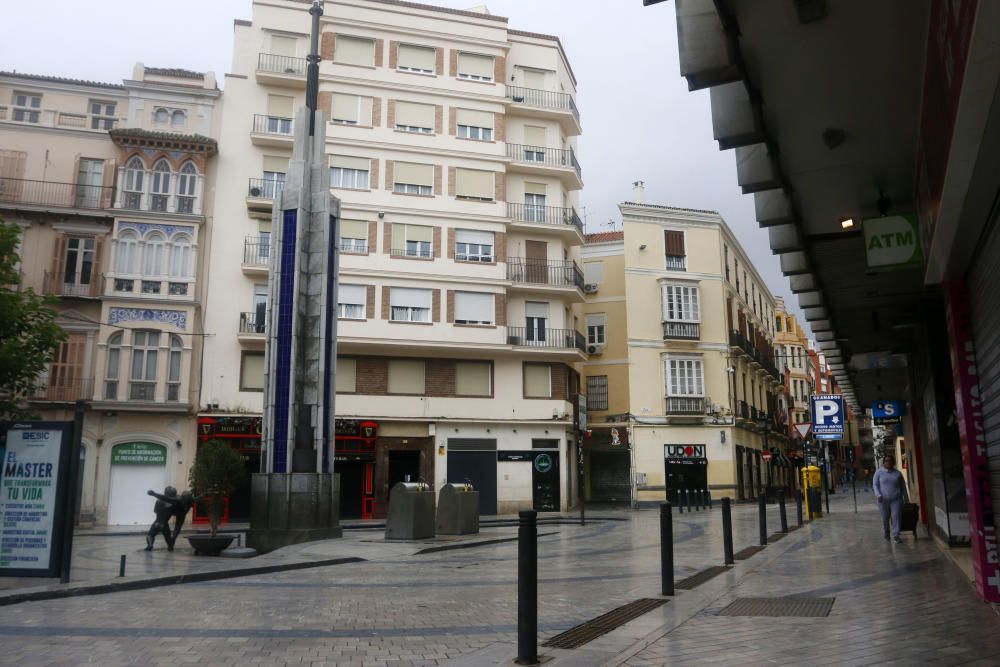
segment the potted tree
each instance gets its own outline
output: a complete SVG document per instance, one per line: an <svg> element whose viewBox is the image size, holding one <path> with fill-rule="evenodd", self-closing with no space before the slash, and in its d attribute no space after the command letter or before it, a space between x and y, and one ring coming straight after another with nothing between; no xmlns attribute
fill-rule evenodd
<svg viewBox="0 0 1000 667"><path fill-rule="evenodd" d="M207 506L211 532L186 536L196 554L217 555L231 544L237 535L229 533L218 533L218 528L223 512L225 498L236 490L246 475L244 464L239 454L225 442L220 440L211 440L199 446L194 463L189 474L189 480L192 492Z"/></svg>

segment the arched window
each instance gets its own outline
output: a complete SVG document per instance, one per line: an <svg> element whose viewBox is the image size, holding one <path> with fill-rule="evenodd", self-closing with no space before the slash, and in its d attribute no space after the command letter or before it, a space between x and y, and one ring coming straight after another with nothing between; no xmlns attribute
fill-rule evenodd
<svg viewBox="0 0 1000 667"><path fill-rule="evenodd" d="M159 232L152 232L146 236L143 254L143 274L148 277L164 276L164 261L165 239L163 235Z"/></svg>
<svg viewBox="0 0 1000 667"><path fill-rule="evenodd" d="M140 331L132 332L132 360L130 372L129 395L129 400L140 400L149 401L154 400L157 374L158 354L160 331Z"/></svg>
<svg viewBox="0 0 1000 667"><path fill-rule="evenodd" d="M137 273L138 267L138 259L139 239L137 233L131 229L125 229L119 235L117 241L115 263L115 270L118 274L127 275L133 275Z"/></svg>
<svg viewBox="0 0 1000 667"><path fill-rule="evenodd" d="M145 166L140 157L136 156L127 161L125 172L125 185L124 190L132 192L142 192L144 183Z"/></svg>
<svg viewBox="0 0 1000 667"><path fill-rule="evenodd" d="M176 335L171 335L170 344L167 384L167 401L179 401L181 381L181 366L183 345L180 337Z"/></svg>
<svg viewBox="0 0 1000 667"><path fill-rule="evenodd" d="M172 238L171 242L169 268L169 278L187 278L192 276L192 242L190 237L186 234L177 234Z"/></svg>
<svg viewBox="0 0 1000 667"><path fill-rule="evenodd" d="M107 347L107 356L106 375L104 396L105 400L117 400L118 396L118 389L120 374L120 362L121 346L123 334L119 332L109 337Z"/></svg>
<svg viewBox="0 0 1000 667"><path fill-rule="evenodd" d="M154 114L154 122L157 124L167 124L169 120L169 112L164 108L157 108Z"/></svg>
<svg viewBox="0 0 1000 667"><path fill-rule="evenodd" d="M186 115L184 111L180 110L174 110L171 117L171 122L172 126L177 127L181 127L185 124L186 120Z"/></svg>
<svg viewBox="0 0 1000 667"><path fill-rule="evenodd" d="M171 170L168 162L164 159L159 159L154 166L151 181L151 204L150 209L154 211L167 211L167 202L170 191Z"/></svg>
<svg viewBox="0 0 1000 667"><path fill-rule="evenodd" d="M194 198L196 189L197 171L195 166L192 162L188 161L182 167L179 173L177 193L178 199L177 210L181 213L194 213Z"/></svg>

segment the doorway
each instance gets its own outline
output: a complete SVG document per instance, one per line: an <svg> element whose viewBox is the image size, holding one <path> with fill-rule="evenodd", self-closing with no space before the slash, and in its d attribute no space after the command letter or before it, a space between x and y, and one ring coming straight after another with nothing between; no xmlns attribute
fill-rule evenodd
<svg viewBox="0 0 1000 667"><path fill-rule="evenodd" d="M525 248L526 276L527 282L535 284L546 284L550 281L548 280L547 259L547 242L529 240L525 242Z"/></svg>
<svg viewBox="0 0 1000 667"><path fill-rule="evenodd" d="M479 515L497 515L497 457L494 440L494 451L454 451L449 448L447 460L447 482L455 484L470 483L479 494Z"/></svg>
<svg viewBox="0 0 1000 667"><path fill-rule="evenodd" d="M261 460L260 439L254 439L242 439L231 441L231 446L237 448L244 465L246 473L241 482L229 497L228 512L228 522L248 522L251 514L251 484L252 474L260 472Z"/></svg>
<svg viewBox="0 0 1000 667"><path fill-rule="evenodd" d="M420 469L420 451L410 450L389 450L388 455L388 469L387 473L388 485L389 494L398 482L417 482L421 480Z"/></svg>
<svg viewBox="0 0 1000 667"><path fill-rule="evenodd" d="M80 208L99 208L101 204L104 164L103 160L80 158L76 192L76 206Z"/></svg>
<svg viewBox="0 0 1000 667"><path fill-rule="evenodd" d="M740 501L745 500L744 463L744 447L737 445L736 448L736 465L737 487L737 500Z"/></svg>
<svg viewBox="0 0 1000 667"><path fill-rule="evenodd" d="M358 519L362 518L363 479L366 463L361 461L337 461L336 470L340 477L340 517L347 519Z"/></svg>

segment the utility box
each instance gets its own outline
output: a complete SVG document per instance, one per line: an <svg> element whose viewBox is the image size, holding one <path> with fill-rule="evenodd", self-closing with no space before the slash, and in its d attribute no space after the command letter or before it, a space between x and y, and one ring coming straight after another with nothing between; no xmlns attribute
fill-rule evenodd
<svg viewBox="0 0 1000 667"><path fill-rule="evenodd" d="M423 483L399 482L391 490L385 532L385 539L413 540L430 538L435 535L435 495L428 485Z"/></svg>
<svg viewBox="0 0 1000 667"><path fill-rule="evenodd" d="M469 484L449 484L443 486L439 494L437 512L437 534L448 535L456 535L475 534L479 533L479 493Z"/></svg>
<svg viewBox="0 0 1000 667"><path fill-rule="evenodd" d="M805 503L804 511L808 517L811 509L812 516L822 516L822 506L821 502L822 476L820 468L816 466L807 466L802 469L802 486Z"/></svg>

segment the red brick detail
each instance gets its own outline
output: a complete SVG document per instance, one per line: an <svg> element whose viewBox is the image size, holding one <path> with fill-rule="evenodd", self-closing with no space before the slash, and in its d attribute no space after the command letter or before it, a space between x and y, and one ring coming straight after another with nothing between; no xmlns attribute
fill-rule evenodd
<svg viewBox="0 0 1000 667"><path fill-rule="evenodd" d="M336 36L334 32L324 32L321 37L320 56L322 60L330 62L334 60Z"/></svg>
<svg viewBox="0 0 1000 667"><path fill-rule="evenodd" d="M441 227L434 227L433 230L432 241L433 255L436 259L441 257Z"/></svg>
<svg viewBox="0 0 1000 667"><path fill-rule="evenodd" d="M501 202L506 201L506 177L504 172L495 172L495 200Z"/></svg>
<svg viewBox="0 0 1000 667"><path fill-rule="evenodd" d="M386 160L385 185L385 189L390 192L391 192L393 188L394 168L394 161L390 160Z"/></svg>
<svg viewBox="0 0 1000 667"><path fill-rule="evenodd" d="M443 169L441 165L434 165L434 195L442 195L442 179Z"/></svg>
<svg viewBox="0 0 1000 667"><path fill-rule="evenodd" d="M502 142L506 142L506 118L504 114L498 113L494 113L494 137L495 141Z"/></svg>
<svg viewBox="0 0 1000 667"><path fill-rule="evenodd" d="M456 168L454 167L448 167L448 196L454 197L456 192L456 181L457 183Z"/></svg>
<svg viewBox="0 0 1000 667"><path fill-rule="evenodd" d="M375 48L374 61L375 67L382 67L383 65L384 39L375 39Z"/></svg>
<svg viewBox="0 0 1000 667"><path fill-rule="evenodd" d="M399 42L395 40L390 40L389 45L389 63L388 67L393 70L397 68L398 64L398 56Z"/></svg>
<svg viewBox="0 0 1000 667"><path fill-rule="evenodd" d="M444 397L455 396L456 374L455 361L447 359L428 359L425 363L425 396Z"/></svg>
<svg viewBox="0 0 1000 667"><path fill-rule="evenodd" d="M450 52L450 58L449 69L451 77L457 77L458 61L458 51L453 49Z"/></svg>
<svg viewBox="0 0 1000 667"><path fill-rule="evenodd" d="M494 77L494 81L498 83L505 83L506 79L506 58L502 56L495 57Z"/></svg>
<svg viewBox="0 0 1000 667"><path fill-rule="evenodd" d="M373 97L372 110L372 127L381 127L381 103L382 101L380 97Z"/></svg>
<svg viewBox="0 0 1000 667"><path fill-rule="evenodd" d="M356 362L356 394L373 395L386 395L388 387L388 362L385 358L358 358Z"/></svg>
<svg viewBox="0 0 1000 667"><path fill-rule="evenodd" d="M495 252L496 262L506 262L506 234L503 232L498 232L494 234Z"/></svg>
<svg viewBox="0 0 1000 667"><path fill-rule="evenodd" d="M396 100L391 99L387 101L387 117L386 126L391 129L395 127Z"/></svg>
<svg viewBox="0 0 1000 667"><path fill-rule="evenodd" d="M389 255L391 250L392 236L392 224L387 222L383 222L383 253Z"/></svg>
<svg viewBox="0 0 1000 667"><path fill-rule="evenodd" d="M441 308L441 289L436 289L432 291L432 321L436 323L440 322Z"/></svg>
<svg viewBox="0 0 1000 667"><path fill-rule="evenodd" d="M447 290L446 313L446 321L449 323L454 323L455 319L455 290Z"/></svg>
<svg viewBox="0 0 1000 667"><path fill-rule="evenodd" d="M448 244L447 248L446 257L453 260L455 256L455 240L456 232L455 228L449 228L447 237L448 239Z"/></svg>
<svg viewBox="0 0 1000 667"><path fill-rule="evenodd" d="M436 52L435 73L439 76L443 74L444 70L444 49L439 47L440 48L436 48Z"/></svg>
<svg viewBox="0 0 1000 667"><path fill-rule="evenodd" d="M376 289L374 285L368 285L366 288L366 319L375 319L375 293Z"/></svg>
<svg viewBox="0 0 1000 667"><path fill-rule="evenodd" d="M506 326L507 322L506 313L506 295L502 293L498 293L494 295L495 309L495 324L498 326Z"/></svg>
<svg viewBox="0 0 1000 667"><path fill-rule="evenodd" d="M449 107L449 127L448 134L451 136L457 136L457 111L455 107Z"/></svg>
<svg viewBox="0 0 1000 667"><path fill-rule="evenodd" d="M439 105L435 105L435 133L440 135L443 131L443 106Z"/></svg>
<svg viewBox="0 0 1000 667"><path fill-rule="evenodd" d="M390 292L391 288L387 286L382 286L382 300L381 309L382 319L386 321L390 320Z"/></svg>
<svg viewBox="0 0 1000 667"><path fill-rule="evenodd" d="M376 189L378 188L379 180L379 165L380 161L376 158L372 158L370 161L370 167L369 190Z"/></svg>
<svg viewBox="0 0 1000 667"><path fill-rule="evenodd" d="M331 120L332 108L332 92L321 91L318 93L317 104L317 108L324 112L327 121Z"/></svg>
<svg viewBox="0 0 1000 667"><path fill-rule="evenodd" d="M559 400L568 400L567 395L567 367L563 364L550 364L551 375L552 399Z"/></svg>
<svg viewBox="0 0 1000 667"><path fill-rule="evenodd" d="M378 223L374 221L370 221L368 224L368 254L373 254L377 252L377 233ZM374 182L372 183L377 186Z"/></svg>

